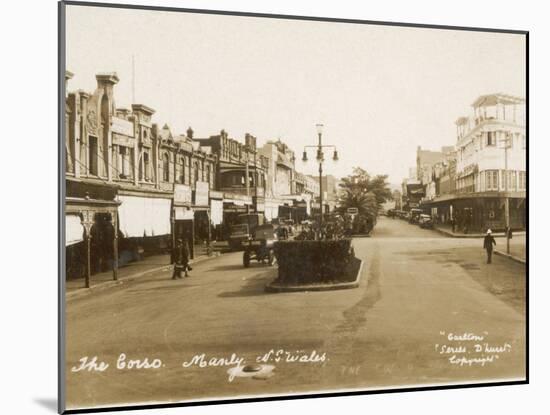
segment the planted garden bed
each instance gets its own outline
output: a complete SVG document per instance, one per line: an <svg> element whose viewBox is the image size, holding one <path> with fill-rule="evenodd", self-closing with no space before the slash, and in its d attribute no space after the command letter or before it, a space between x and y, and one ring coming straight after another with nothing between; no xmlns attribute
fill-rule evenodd
<svg viewBox="0 0 550 415"><path fill-rule="evenodd" d="M362 260L355 257L350 238L341 240L301 241L292 240L276 242L274 248L278 266L278 278L269 285L278 287L289 286L317 286L342 284L342 288L353 288L346 285L357 283Z"/></svg>

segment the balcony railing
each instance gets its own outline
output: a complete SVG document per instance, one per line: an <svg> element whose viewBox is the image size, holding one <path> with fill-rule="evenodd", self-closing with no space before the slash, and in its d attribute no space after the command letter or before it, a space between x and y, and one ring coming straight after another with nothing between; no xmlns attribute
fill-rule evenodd
<svg viewBox="0 0 550 415"><path fill-rule="evenodd" d="M225 192L242 195L247 195L247 191L246 187L242 186L231 186L227 187L222 187L218 190ZM254 185L249 188L249 196L256 196L254 195L261 196L259 197L265 196L265 189L262 187L258 187L256 192Z"/></svg>

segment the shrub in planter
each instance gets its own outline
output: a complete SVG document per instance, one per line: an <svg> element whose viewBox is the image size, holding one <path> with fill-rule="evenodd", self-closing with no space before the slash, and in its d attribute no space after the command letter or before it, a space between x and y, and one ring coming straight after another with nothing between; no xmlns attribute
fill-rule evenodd
<svg viewBox="0 0 550 415"><path fill-rule="evenodd" d="M284 284L310 284L336 282L347 282L350 278L350 267L354 266L356 261L350 239L342 239L338 240L322 240L318 241L308 240L301 241L295 240L281 241L275 242L274 249L278 265L278 282Z"/></svg>

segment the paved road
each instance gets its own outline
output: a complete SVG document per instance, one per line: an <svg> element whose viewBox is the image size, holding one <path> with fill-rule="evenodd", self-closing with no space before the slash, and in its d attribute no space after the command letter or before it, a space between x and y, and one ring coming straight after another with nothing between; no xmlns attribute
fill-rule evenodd
<svg viewBox="0 0 550 415"><path fill-rule="evenodd" d="M484 380L524 378L525 369L524 266L497 256L491 265L485 264L480 240L446 238L433 231L424 230L396 219L381 218L372 237L354 240L356 255L365 261L360 288L350 290L315 292L266 294L263 287L274 277L276 269L258 265L243 269L240 253L231 253L196 265L189 279L172 281L165 272L150 276L126 285L69 302L67 309L67 395L69 408L130 403L182 401L203 398L293 393L341 389L361 389L447 382L468 383ZM272 350L265 360L274 367L271 376L237 377L229 381L227 370L233 367L235 358L242 358L247 365ZM116 362L122 352L130 359L160 359L162 366L157 369L116 369ZM83 356L96 357L110 365L105 371L71 371ZM228 366L181 365L204 353L204 359L235 357ZM475 353L474 344L485 346L503 348ZM482 336L483 340L465 340L464 334ZM481 357L495 356L492 362L482 363ZM308 362L288 361L305 355ZM440 352L454 346L449 355ZM274 361L278 350L282 359ZM449 334L462 337L449 340ZM454 354L455 364L448 361Z"/></svg>

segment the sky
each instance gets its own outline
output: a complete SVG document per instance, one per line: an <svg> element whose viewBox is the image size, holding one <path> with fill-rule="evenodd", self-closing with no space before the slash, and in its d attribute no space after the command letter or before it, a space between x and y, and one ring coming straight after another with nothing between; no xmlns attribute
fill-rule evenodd
<svg viewBox="0 0 550 415"><path fill-rule="evenodd" d="M337 146L340 162L329 160L324 164L324 172L339 177L347 176L356 165L373 174L388 174L390 183L399 184L415 163L417 146L433 150L456 143L455 119L472 113L471 105L479 95L499 92L525 97L525 39L522 35L403 27L196 14L69 5L66 14L66 68L75 74L68 86L69 91L81 88L92 93L96 86L95 73L116 72L121 80L115 87L115 106L129 108L132 103L132 58L134 62L134 101L155 108L154 123L170 125L173 133L184 133L190 125L198 137L207 137L225 129L231 137L244 142L245 132L258 137L259 144L279 138L297 153L296 169L307 174L317 174L318 168L311 151L308 164L300 162L304 146L317 144L316 123L324 124L323 143Z"/></svg>

